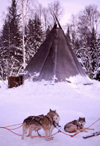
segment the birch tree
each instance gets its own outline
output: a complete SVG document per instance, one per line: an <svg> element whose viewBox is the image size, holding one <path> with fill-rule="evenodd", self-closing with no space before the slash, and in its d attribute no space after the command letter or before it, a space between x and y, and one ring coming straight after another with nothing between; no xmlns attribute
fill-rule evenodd
<svg viewBox="0 0 100 146"><path fill-rule="evenodd" d="M20 9L21 17L21 22L22 26L21 24L22 32L22 41L23 55L23 65L22 66L24 70L27 64L26 61L26 53L25 46L26 48L25 37L25 28L27 24L29 17L29 13L30 15L32 10L33 12L32 8L36 7L34 6L35 0L18 0ZM33 14L34 15L33 13L31 16L31 18Z"/></svg>
<svg viewBox="0 0 100 146"><path fill-rule="evenodd" d="M100 23L100 13L97 9L97 6L95 5L90 5L86 7L85 10L80 12L78 20L78 28L77 30L79 35L81 39L84 44L85 48L86 47L90 44L91 37L90 33L91 34L93 29L94 28L96 32L96 36L98 36L98 31Z"/></svg>
<svg viewBox="0 0 100 146"><path fill-rule="evenodd" d="M22 40L23 54L23 67L25 70L26 64L26 59L25 46L25 28L27 15L28 11L28 7L29 3L30 0L21 0L22 12Z"/></svg>
<svg viewBox="0 0 100 146"><path fill-rule="evenodd" d="M54 2L49 4L48 6L51 17L52 22L55 23L55 16L59 19L61 16L63 12L63 8L61 6L60 1L56 0Z"/></svg>

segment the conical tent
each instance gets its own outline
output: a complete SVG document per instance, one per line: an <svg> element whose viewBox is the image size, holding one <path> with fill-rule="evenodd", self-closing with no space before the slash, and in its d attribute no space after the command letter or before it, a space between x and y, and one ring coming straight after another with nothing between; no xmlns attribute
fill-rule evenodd
<svg viewBox="0 0 100 146"><path fill-rule="evenodd" d="M42 45L41 44L40 48L36 54L31 60L27 66L25 70L25 75L24 73L25 78L26 78L30 77L34 79L32 80L39 81L43 80L50 81L54 80L58 82L62 81L66 81L69 77L78 75L85 76L86 76L84 71L81 66L76 57L68 42L66 37L61 27L57 27L56 24L51 31L49 33L46 39Z"/></svg>

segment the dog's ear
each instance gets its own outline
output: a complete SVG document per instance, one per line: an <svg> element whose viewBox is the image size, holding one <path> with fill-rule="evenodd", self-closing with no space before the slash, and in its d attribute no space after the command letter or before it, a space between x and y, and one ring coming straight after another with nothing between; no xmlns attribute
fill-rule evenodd
<svg viewBox="0 0 100 146"><path fill-rule="evenodd" d="M81 117L79 117L79 121L82 120L85 122L86 121L84 116L83 118Z"/></svg>
<svg viewBox="0 0 100 146"><path fill-rule="evenodd" d="M84 118L80 117L79 116L79 121Z"/></svg>
<svg viewBox="0 0 100 146"><path fill-rule="evenodd" d="M50 113L52 111L50 108Z"/></svg>
<svg viewBox="0 0 100 146"><path fill-rule="evenodd" d="M50 112L52 112L52 111L56 113L56 110L54 110L54 111L50 109Z"/></svg>
<svg viewBox="0 0 100 146"><path fill-rule="evenodd" d="M85 117L83 118L84 122L86 122Z"/></svg>

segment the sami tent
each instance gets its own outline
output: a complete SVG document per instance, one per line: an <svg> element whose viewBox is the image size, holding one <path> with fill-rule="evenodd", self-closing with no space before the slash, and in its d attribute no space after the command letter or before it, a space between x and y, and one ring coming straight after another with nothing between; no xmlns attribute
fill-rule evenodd
<svg viewBox="0 0 100 146"><path fill-rule="evenodd" d="M67 40L67 39L60 25L61 24L55 24L51 31L49 33L43 44L40 47L40 48L36 54L31 60L27 66L24 72L24 75L25 79L30 77L35 81L40 81L44 80L46 81L50 81L54 80L56 82L67 81L68 79L69 78L74 76L79 75L83 77L86 76L84 71L77 59Z"/></svg>

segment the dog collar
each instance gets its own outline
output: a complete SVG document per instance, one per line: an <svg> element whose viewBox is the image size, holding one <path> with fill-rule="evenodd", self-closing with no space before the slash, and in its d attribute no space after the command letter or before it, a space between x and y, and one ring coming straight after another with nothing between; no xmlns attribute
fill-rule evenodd
<svg viewBox="0 0 100 146"><path fill-rule="evenodd" d="M53 121L53 126L56 127L55 123Z"/></svg>

